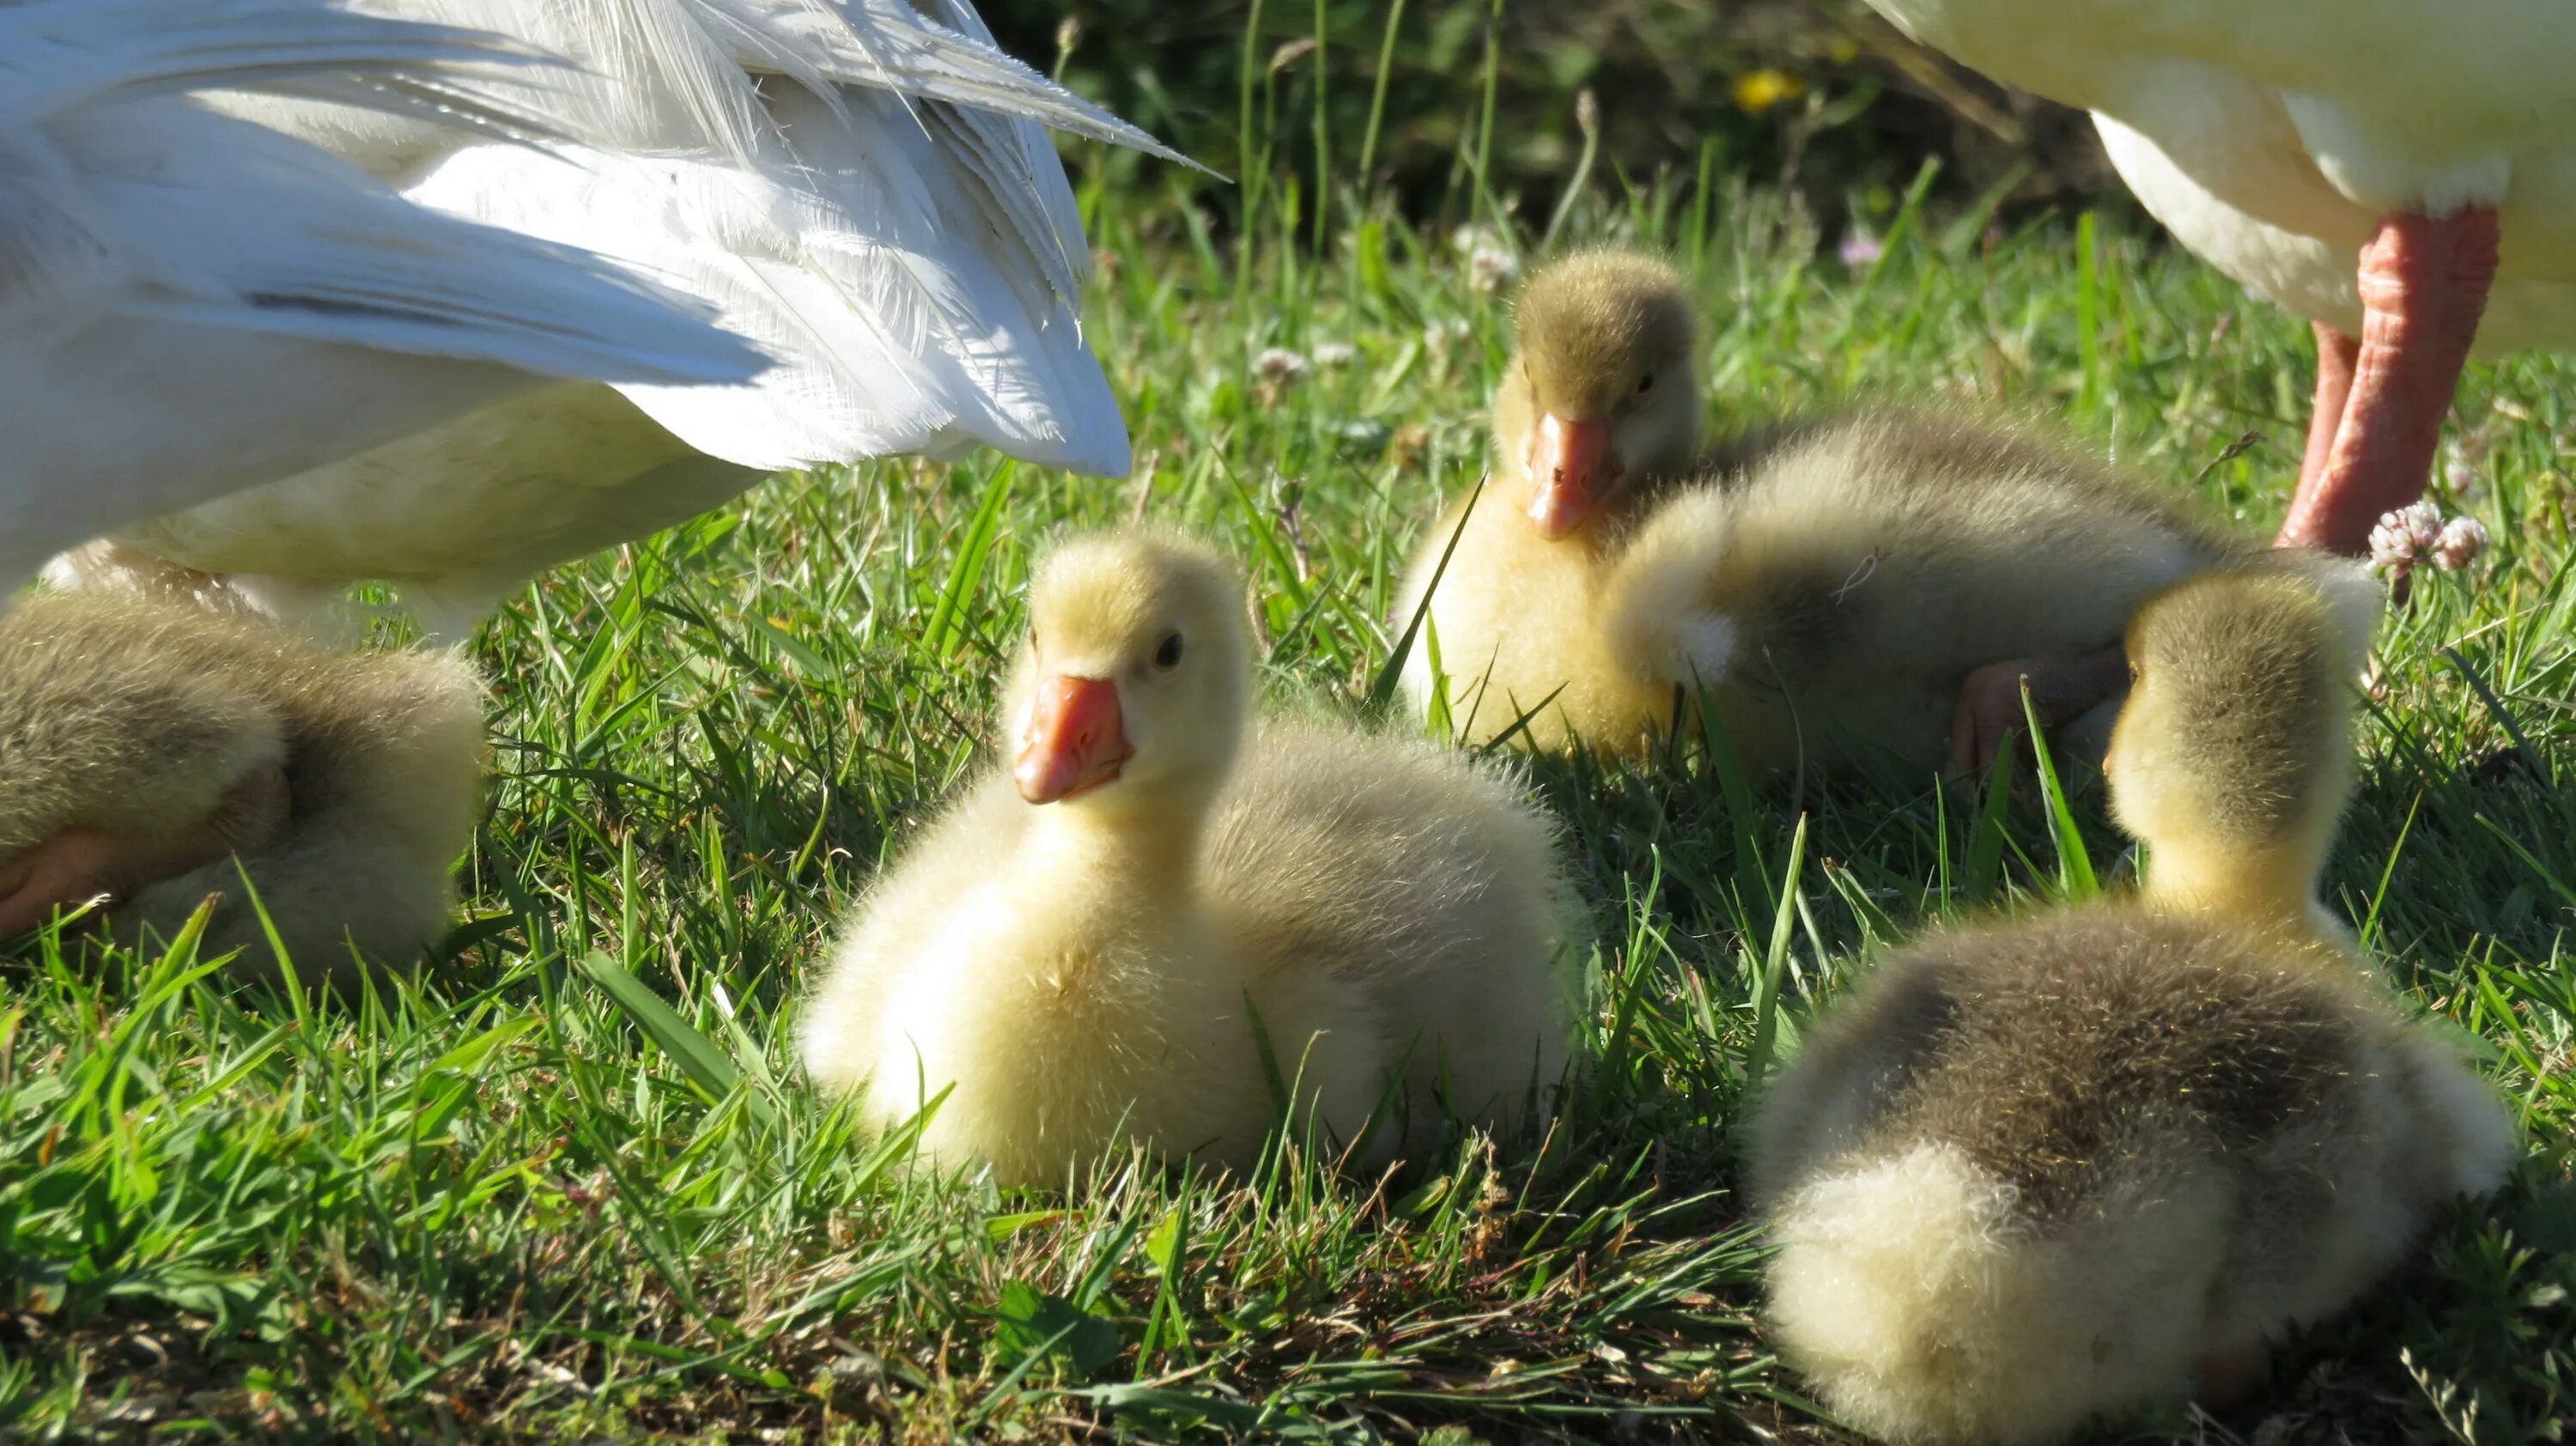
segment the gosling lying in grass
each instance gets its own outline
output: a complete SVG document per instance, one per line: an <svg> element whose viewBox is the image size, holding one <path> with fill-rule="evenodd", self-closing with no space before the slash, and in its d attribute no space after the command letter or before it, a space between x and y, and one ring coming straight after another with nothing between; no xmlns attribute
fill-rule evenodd
<svg viewBox="0 0 2576 1446"><path fill-rule="evenodd" d="M1691 302L1677 274L1658 261L1621 253L1584 253L1533 275L1515 309L1517 350L1493 401L1494 469L1481 496L1460 499L1420 543L1396 616L1409 620L1428 594L1427 629L1407 660L1406 689L1418 707L1444 706L1465 739L1484 743L1511 733L1533 748L1557 749L1578 738L1605 752L1640 755L1702 688L1748 767L1836 769L1870 756L1916 771L1979 769L2022 720L2021 677L2044 724L2067 724L2119 696L2121 633L2137 604L2160 586L2254 552L2255 540L2230 538L2129 477L2029 434L1977 422L1882 412L1791 422L1701 454Z"/></svg>
<svg viewBox="0 0 2576 1446"><path fill-rule="evenodd" d="M2189 879L2159 880L2140 898L1937 932L1893 954L1822 1023L1764 1100L1755 1130L1754 1186L1780 1249L1769 1269L1769 1327L1780 1351L1844 1420L1897 1443L2053 1442L2093 1419L2157 1401L2219 1400L2259 1379L2271 1336L2338 1311L2400 1258L2442 1201L2496 1186L2515 1153L2513 1126L2496 1096L2314 926L2300 898L2201 889L2199 865L2230 861L2249 879L2272 879L2280 839L2323 839L2345 800L2345 627L2309 576L2258 569L2188 582L2149 604L2131 635L2144 671L2107 768L2122 813L2153 829L2155 866L2193 858ZM2197 666L2174 663L2174 648L2205 655Z"/></svg>
<svg viewBox="0 0 2576 1446"><path fill-rule="evenodd" d="M1608 751L1637 752L1652 726L1670 718L1671 695L1609 652L1599 624L1599 596L1635 522L1694 467L1703 404L1696 376L1696 319L1680 276L1659 259L1603 250L1556 260L1531 278L1514 303L1515 350L1492 397L1492 469L1481 490L1459 496L1423 538L1399 594L1394 620L1409 623L1429 597L1426 630L1405 660L1404 687L1415 706L1429 710L1444 695L1466 742L1491 742L1529 713L1523 744L1552 751L1580 736Z"/></svg>
<svg viewBox="0 0 2576 1446"><path fill-rule="evenodd" d="M1507 773L1437 748L1320 724L1251 721L1251 671L1239 582L1210 552L1178 538L1136 532L1071 542L1048 559L1032 586L1032 625L1001 710L1016 759L977 782L871 890L805 1008L800 1041L810 1075L825 1089L863 1091L867 1116L893 1126L946 1090L921 1142L941 1162L982 1161L1005 1184L1061 1184L1119 1139L1236 1168L1251 1163L1284 1104L1340 1141L1356 1141L1387 1100L1381 1152L1425 1143L1444 1116L1501 1127L1544 1107L1564 1065L1570 994L1560 969L1569 917L1552 826Z"/></svg>
<svg viewBox="0 0 2576 1446"><path fill-rule="evenodd" d="M63 910L106 896L109 926L124 942L171 938L205 899L216 899L200 952L241 949L240 973L273 977L277 963L244 876L303 977L352 978L358 957L407 965L442 932L450 907L449 871L473 832L483 757L480 682L462 661L418 652L344 657L258 622L217 618L191 606L101 596L39 595L20 599L0 621L0 937L28 932Z"/></svg>

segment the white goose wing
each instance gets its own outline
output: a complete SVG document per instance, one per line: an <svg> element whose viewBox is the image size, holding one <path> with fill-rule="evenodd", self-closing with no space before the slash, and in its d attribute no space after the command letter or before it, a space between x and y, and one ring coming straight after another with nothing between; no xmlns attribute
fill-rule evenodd
<svg viewBox="0 0 2576 1446"><path fill-rule="evenodd" d="M664 382L737 381L763 368L758 351L708 325L702 307L562 246L464 223L405 202L353 167L282 136L202 110L181 93L201 86L257 87L462 124L546 127L512 106L495 66L524 64L529 52L492 37L357 14L335 0L43 0L0 7L0 436L0 588L12 589L52 552L112 528L345 455L551 376Z"/></svg>
<svg viewBox="0 0 2576 1446"><path fill-rule="evenodd" d="M428 160L394 146L407 196L453 213L612 256L709 302L722 322L778 356L781 365L750 384L717 388L621 387L654 420L703 452L764 471L898 453L952 455L982 443L1035 462L1112 474L1128 469L1126 429L1079 326L1078 301L1090 265L1070 190L1043 126L1172 153L973 36L938 24L899 0L579 0L524 14L506 0L406 0L407 10L456 24L499 25L545 49L565 48L583 68L547 107L554 128L588 145L544 151L474 140ZM272 106L260 118L307 128Z"/></svg>

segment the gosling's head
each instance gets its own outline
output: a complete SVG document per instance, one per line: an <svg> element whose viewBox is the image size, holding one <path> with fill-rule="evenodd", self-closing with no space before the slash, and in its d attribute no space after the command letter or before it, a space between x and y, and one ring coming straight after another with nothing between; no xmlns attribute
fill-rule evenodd
<svg viewBox="0 0 2576 1446"><path fill-rule="evenodd" d="M1505 470L1521 469L1531 482L1527 513L1542 537L1567 537L1597 517L1616 514L1642 481L1687 470L1697 449L1702 405L1695 372L1696 328L1689 294L1678 271L1658 259L1630 252L1600 251L1569 255L1535 272L1515 305L1516 353L1495 397L1493 422L1498 458Z"/></svg>
<svg viewBox="0 0 2576 1446"><path fill-rule="evenodd" d="M1229 565L1200 544L1165 534L1129 530L1078 539L1060 546L1041 567L1031 589L1031 631L1006 698L1004 720L1018 790L1029 803L1114 808L1190 804L1211 796L1241 743L1251 683L1240 584Z"/></svg>
<svg viewBox="0 0 2576 1446"><path fill-rule="evenodd" d="M2133 681L2104 763L2115 814L2124 828L2154 849L2159 888L2171 863L2180 886L2194 892L2248 894L2266 888L2304 893L2311 888L2352 787L2350 698L2367 632L2332 580L2288 566L2261 565L2191 578L2151 598L2134 617L2126 640Z"/></svg>

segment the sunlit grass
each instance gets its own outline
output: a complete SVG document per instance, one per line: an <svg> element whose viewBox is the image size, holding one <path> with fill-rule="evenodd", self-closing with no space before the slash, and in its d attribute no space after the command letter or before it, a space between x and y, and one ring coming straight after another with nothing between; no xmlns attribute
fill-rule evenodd
<svg viewBox="0 0 2576 1446"><path fill-rule="evenodd" d="M17 1432L752 1439L763 1429L839 1438L1224 1433L1666 1437L1819 1432L1749 1322L1759 1255L1733 1187L1748 1066L1782 1055L1841 967L1943 912L2083 887L2057 816L2111 889L2127 866L2079 767L2059 795L1751 782L1697 741L1647 768L1552 760L1538 771L1597 917L1584 1084L1547 1135L1456 1147L1391 1179L1336 1177L1293 1148L1244 1181L1111 1158L1076 1192L1009 1195L930 1171L807 1092L789 1048L797 1001L835 920L931 807L983 759L987 714L1033 556L1064 531L1145 515L1202 529L1241 556L1257 595L1265 688L1361 713L1389 658L1393 581L1441 495L1474 482L1506 318L1446 236L1340 211L1319 254L1312 208L1276 184L1244 248L1177 204L1095 186L1085 200L1103 266L1088 327L1136 427L1137 475L1104 483L986 461L779 479L742 506L556 576L516 601L477 646L494 682L497 781L465 878L469 914L425 982L349 1007L211 980L184 956L91 967L42 940L7 967L0 1005L0 1420ZM2564 1186L2576 987L2560 942L2576 906L2576 613L2562 500L2576 435L2567 368L2534 358L2475 375L2458 406L2465 498L2498 540L2473 574L2429 574L2382 634L2363 788L2329 884L2403 987L2487 1042L2494 1079L2522 1103L2536 1155L2510 1195L2444 1226L2422 1264L2293 1351L2270 1392L2223 1429L2514 1440L2556 1429L2570 1368L2576 1215ZM1705 302L1716 421L1885 396L2048 418L2266 532L2278 515L2305 421L2305 330L2122 224L1896 213L1879 257L1849 268L1771 194L1725 186L1574 214L1568 236L1641 239L1689 261ZM1255 367L1276 346L1311 362L1300 378Z"/></svg>

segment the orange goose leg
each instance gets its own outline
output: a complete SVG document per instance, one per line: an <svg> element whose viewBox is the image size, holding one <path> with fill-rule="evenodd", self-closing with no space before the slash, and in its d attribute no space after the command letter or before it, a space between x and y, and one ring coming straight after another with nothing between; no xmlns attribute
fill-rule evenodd
<svg viewBox="0 0 2576 1446"><path fill-rule="evenodd" d="M2299 481L2302 493L2316 486L2329 461L2350 393L2360 340L2324 322L2313 322L2317 350L2317 374L2311 418Z"/></svg>
<svg viewBox="0 0 2576 1446"><path fill-rule="evenodd" d="M2442 219L2412 213L2389 216L2361 252L2359 277L2365 320L2342 414L2322 469L2302 479L2277 541L2359 556L2379 515L2414 501L2425 489L2444 417L2476 331L2497 266L2498 218L2491 207L2472 207ZM2324 401L2329 361L2321 332L2319 398Z"/></svg>

